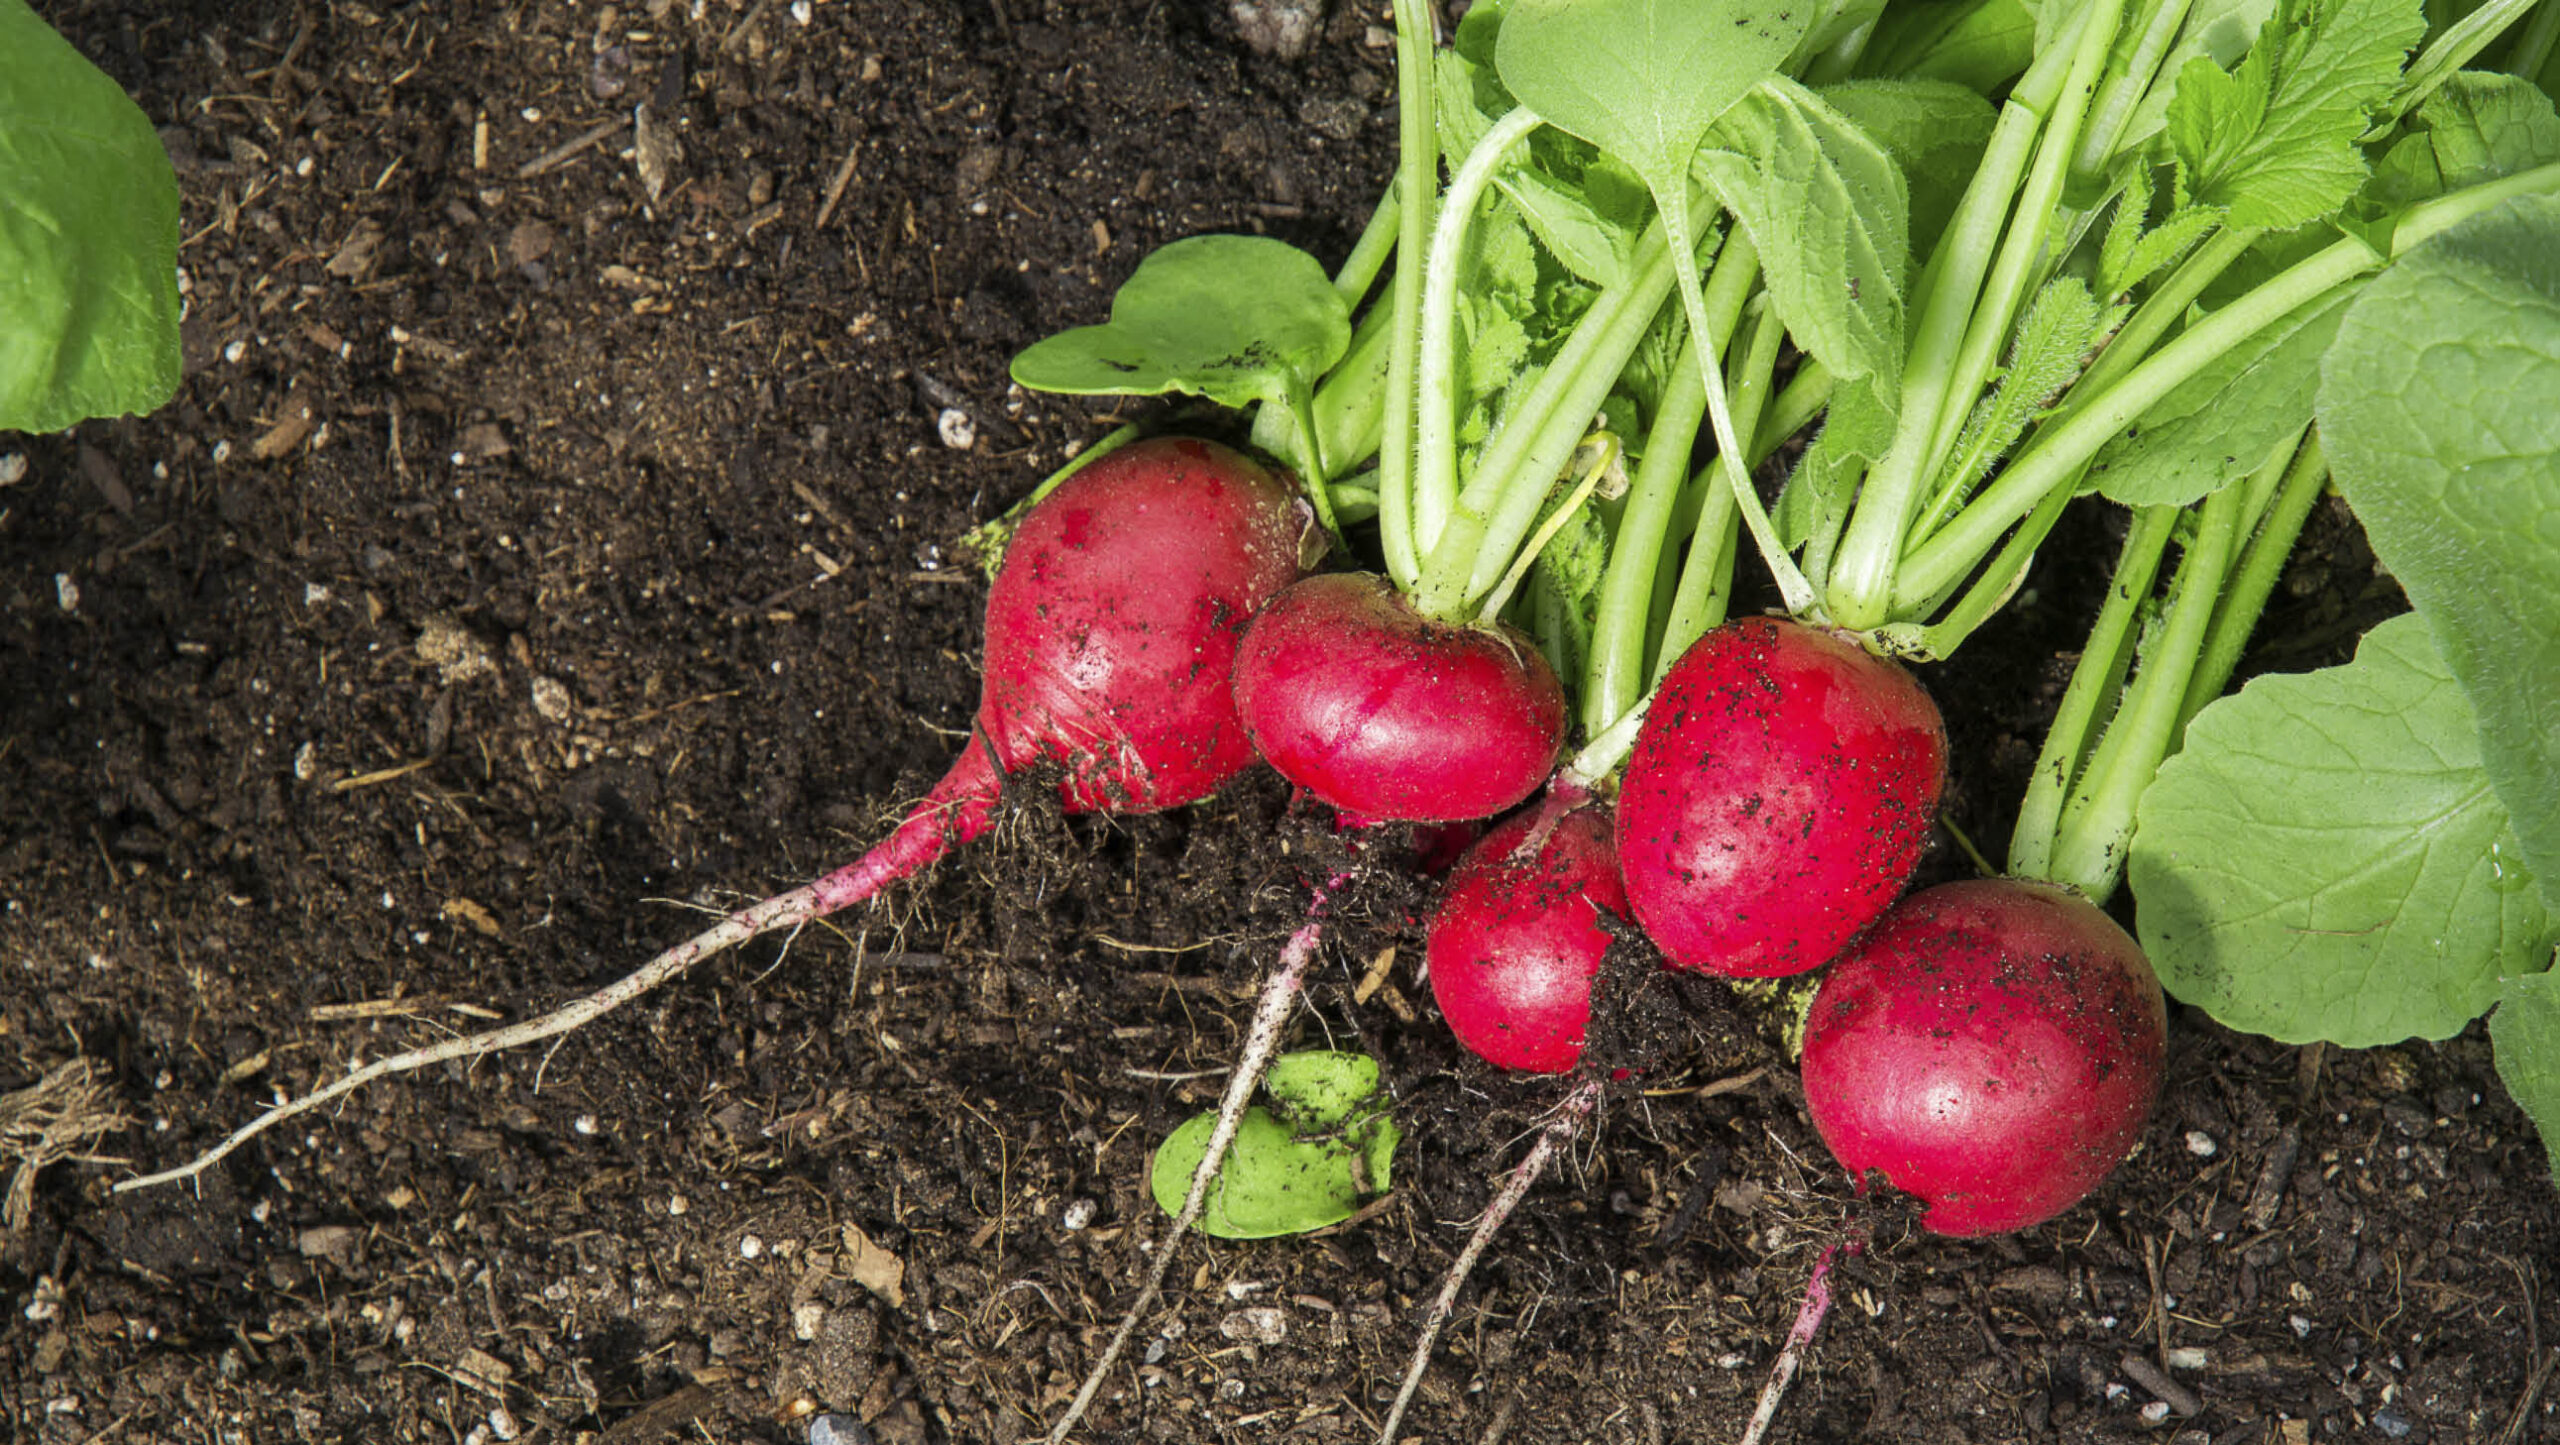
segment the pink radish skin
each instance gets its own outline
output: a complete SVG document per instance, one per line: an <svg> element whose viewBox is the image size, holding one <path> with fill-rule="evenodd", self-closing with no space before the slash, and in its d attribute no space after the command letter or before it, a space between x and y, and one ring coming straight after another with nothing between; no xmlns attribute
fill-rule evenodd
<svg viewBox="0 0 2560 1445"><path fill-rule="evenodd" d="M1781 619L1753 618L1728 623L1703 636L1668 672L1630 755L1617 812L1618 853L1633 914L1673 966L1730 977L1783 977L1819 967L1880 915L1904 886L1928 839L1944 783L1947 747L1942 721L1927 693L1900 667L1823 631Z"/></svg>
<svg viewBox="0 0 2560 1445"><path fill-rule="evenodd" d="M1452 1031L1468 1049L1501 1069L1563 1074L1580 1062L1591 1008L1592 982L1611 941L1600 915L1627 916L1605 807L1550 804L1519 815L1492 830L1459 860L1428 930L1426 952L1433 994Z"/></svg>
<svg viewBox="0 0 2560 1445"><path fill-rule="evenodd" d="M1980 1236L2031 1228L2085 1199L2132 1148L2157 1097L2165 1064L2165 1007L2157 977L2134 940L2084 897L2052 885L2003 879L1950 884L1912 895L1897 905L1826 975L1812 1006L1802 1057L1804 1092L1812 1120L1837 1159L1861 1178L1870 1169L1930 1205L1922 1224L1941 1235Z"/></svg>
<svg viewBox="0 0 2560 1445"><path fill-rule="evenodd" d="M986 831L1005 774L1049 762L1063 767L1058 796L1066 812L1148 813L1199 801L1255 760L1228 683L1238 640L1251 616L1300 575L1307 521L1288 486L1259 464L1213 442L1162 437L1121 447L1074 474L1024 517L989 592L978 731L941 783L867 856L816 882L809 916L820 916L865 900Z"/></svg>
<svg viewBox="0 0 2560 1445"><path fill-rule="evenodd" d="M1237 655L1234 683L1237 706L1257 750L1284 777L1333 808L1376 821L1448 822L1491 816L1522 801L1551 775L1568 723L1563 688L1533 643L1513 628L1445 623L1421 616L1382 576L1332 573L1306 579L1283 592L1252 624Z"/></svg>

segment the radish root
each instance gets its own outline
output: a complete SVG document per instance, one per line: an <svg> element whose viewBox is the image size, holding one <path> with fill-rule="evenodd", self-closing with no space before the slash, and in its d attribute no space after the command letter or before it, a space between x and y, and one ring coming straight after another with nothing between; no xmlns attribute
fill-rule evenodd
<svg viewBox="0 0 2560 1445"><path fill-rule="evenodd" d="M1596 1079L1578 1086L1541 1129L1536 1141L1483 1213L1472 1236L1451 1268L1443 1288L1431 1306L1398 1393L1381 1428L1377 1445L1393 1445L1403 1418L1425 1374L1435 1342L1454 1311L1457 1294L1498 1231L1543 1172L1556 1151L1568 1144L1596 1106L1603 1085Z"/></svg>
<svg viewBox="0 0 2560 1445"><path fill-rule="evenodd" d="M954 846L976 838L991 827L1001 782L982 739L974 737L947 775L887 838L860 859L809 884L743 909L602 989L539 1017L376 1060L313 1092L273 1108L182 1166L116 1183L112 1192L123 1193L195 1177L267 1130L379 1080L456 1059L474 1058L569 1033L664 986L706 959L768 932L800 926L866 900L939 859Z"/></svg>
<svg viewBox="0 0 2560 1445"><path fill-rule="evenodd" d="M1841 1246L1836 1244L1825 1247L1814 1264L1800 1309L1738 1445L1761 1445L1806 1354L1829 1310L1833 1299L1828 1276Z"/></svg>
<svg viewBox="0 0 2560 1445"><path fill-rule="evenodd" d="M1323 924L1312 917L1289 938L1261 992L1237 1064L1221 1101L1220 1111L1182 1207L1158 1248L1139 1296L1127 1310L1100 1359L1092 1367L1068 1407L1047 1437L1050 1445L1061 1445L1081 1420L1145 1314L1157 1300L1178 1248L1205 1209L1207 1198L1259 1084L1277 1048L1288 1017L1301 994L1305 976L1323 936ZM1348 876L1338 875L1316 891L1310 914L1321 910L1331 892Z"/></svg>

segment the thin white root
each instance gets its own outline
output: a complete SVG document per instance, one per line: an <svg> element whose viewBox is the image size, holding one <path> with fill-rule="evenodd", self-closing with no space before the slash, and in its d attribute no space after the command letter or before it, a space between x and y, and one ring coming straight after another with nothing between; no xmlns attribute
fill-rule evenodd
<svg viewBox="0 0 2560 1445"><path fill-rule="evenodd" d="M1828 1276L1840 1246L1827 1246L1819 1255L1807 1283L1804 1300L1738 1445L1761 1445L1802 1362L1803 1356L1817 1333L1833 1301Z"/></svg>
<svg viewBox="0 0 2560 1445"><path fill-rule="evenodd" d="M184 1165L117 1183L113 1192L121 1193L195 1177L265 1131L378 1080L456 1059L471 1058L520 1046L573 1031L667 984L704 959L774 929L803 923L825 911L818 885L809 885L742 910L614 983L543 1016L379 1059L308 1095L276 1106Z"/></svg>
<svg viewBox="0 0 2560 1445"><path fill-rule="evenodd" d="M1381 1429L1376 1445L1393 1445L1404 1416L1425 1375L1436 1340L1453 1313L1458 1292L1503 1224L1543 1173L1554 1152L1568 1144L1597 1103L1602 1088L1597 1080L1579 1086L1541 1129L1528 1155L1521 1160L1480 1218L1475 1231L1451 1268L1443 1287L1427 1313L1420 1336L1397 1395Z"/></svg>
<svg viewBox="0 0 2560 1445"><path fill-rule="evenodd" d="M1181 1209L1166 1237L1158 1245L1145 1284L1062 1416L1047 1437L1049 1445L1062 1445L1082 1418L1130 1340L1140 1320L1157 1299L1178 1248L1203 1211L1211 1187L1247 1111L1247 1107L1277 1049L1286 1022L1303 989L1303 981L1323 934L1321 922L1309 921L1290 937L1262 990L1236 1067L1221 1102L1220 1112ZM1318 908L1332 885L1317 891Z"/></svg>

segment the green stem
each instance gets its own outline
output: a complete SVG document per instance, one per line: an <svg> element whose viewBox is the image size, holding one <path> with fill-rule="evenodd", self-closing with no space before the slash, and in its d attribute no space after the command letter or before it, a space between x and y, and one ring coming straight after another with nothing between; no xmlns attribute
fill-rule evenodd
<svg viewBox="0 0 2560 1445"><path fill-rule="evenodd" d="M1572 491L1551 511L1516 556L1511 567L1480 606L1477 622L1488 625L1499 619L1518 586L1547 544L1589 499L1601 477L1617 462L1622 446L1616 437L1602 432L1595 444L1583 475Z"/></svg>
<svg viewBox="0 0 2560 1445"><path fill-rule="evenodd" d="M1656 577L1667 549L1706 405L1703 373L1693 353L1699 341L1693 332L1684 344L1646 438L1644 453L1617 527L1596 603L1592 643L1580 699L1585 733L1598 734L1635 702L1642 692ZM1757 251L1745 234L1736 231L1719 256L1706 289L1708 311L1720 334L1729 334L1759 271Z"/></svg>
<svg viewBox="0 0 2560 1445"><path fill-rule="evenodd" d="M2554 51L2555 43L2560 43L2560 4L2552 0L2544 0L2510 52L2503 68L2509 73L2530 81L2538 78Z"/></svg>
<svg viewBox="0 0 2560 1445"><path fill-rule="evenodd" d="M2096 395L2145 359L2165 335L2185 318L2195 299L2256 243L2263 233L2257 228L2225 228L2215 230L2151 293L2113 337L2074 388L2074 395Z"/></svg>
<svg viewBox="0 0 2560 1445"><path fill-rule="evenodd" d="M1660 637L1654 641L1654 661L1648 682L1654 683L1703 634L1723 621L1729 608L1737 552L1735 491L1728 485L1717 485L1718 475L1728 470L1720 457L1708 467L1688 553ZM1752 330L1745 342L1732 404L1737 430L1753 430L1768 397L1770 381L1784 328L1772 309L1764 306L1752 319ZM1747 477L1765 454L1747 454L1742 470Z"/></svg>
<svg viewBox="0 0 2560 1445"><path fill-rule="evenodd" d="M991 580L1023 516L1067 479L1105 455L1138 439L1144 433L1141 424L1128 422L1084 448L1044 479L1026 496L997 517L981 523L962 535L956 546L975 555Z"/></svg>
<svg viewBox="0 0 2560 1445"><path fill-rule="evenodd" d="M2150 0L2154 7L2143 23L2141 35L2125 67L2110 72L2090 108L2090 118L2070 167L2075 184L2094 186L2114 158L2115 147L2135 108L2149 91L2192 6L2193 0Z"/></svg>
<svg viewBox="0 0 2560 1445"><path fill-rule="evenodd" d="M1438 161L1431 71L1436 40L1429 0L1393 0L1397 54L1400 158L1397 182L1401 195L1398 253L1407 259L1394 273L1387 409L1383 417L1379 483L1381 544L1388 572L1399 588L1410 590L1421 570L1413 529L1414 386L1419 350L1423 271L1419 259L1427 253L1437 192Z"/></svg>
<svg viewBox="0 0 2560 1445"><path fill-rule="evenodd" d="M1837 380L1819 361L1809 356L1804 358L1791 379L1770 404L1754 436L1752 448L1755 457L1767 456L1827 408Z"/></svg>
<svg viewBox="0 0 2560 1445"><path fill-rule="evenodd" d="M1357 307L1396 248L1401 227L1401 180L1393 177L1334 279L1334 287L1348 305Z"/></svg>
<svg viewBox="0 0 2560 1445"><path fill-rule="evenodd" d="M1458 280L1467 229L1498 165L1541 121L1523 106L1504 115L1471 150L1444 194L1426 259L1417 377L1417 422L1412 529L1418 545L1427 555L1445 526L1458 496L1456 444L1456 309Z"/></svg>
<svg viewBox="0 0 2560 1445"><path fill-rule="evenodd" d="M1344 470L1378 453L1387 397L1388 342L1392 308L1383 305L1370 308L1355 328L1348 351L1316 388L1310 405L1318 452L1332 471ZM1295 456L1301 449L1298 418L1284 406L1257 406L1251 430L1252 445L1272 456Z"/></svg>
<svg viewBox="0 0 2560 1445"><path fill-rule="evenodd" d="M2050 879L2058 829L2064 806L2079 778L2101 719L2113 712L2131 660L2134 625L2153 590L2180 508L2163 505L2136 509L2107 596L2080 655L2030 777L2013 832L2008 858L2009 873L2027 879Z"/></svg>
<svg viewBox="0 0 2560 1445"><path fill-rule="evenodd" d="M2012 207L2012 218L1999 254L1970 315L1970 322L1939 409L1934 436L1921 469L1923 478L1933 478L1945 462L1992 373L2024 299L2058 259L2048 250L2047 239L2096 86L2121 18L2120 3L2090 5L2071 68L2046 125L2025 180Z"/></svg>
<svg viewBox="0 0 2560 1445"><path fill-rule="evenodd" d="M1314 416L1311 391L1304 377L1293 370L1286 379L1286 397L1300 447L1299 464L1303 489L1314 507L1319 525L1339 546L1341 537L1330 492L1331 479L1321 441L1321 433Z"/></svg>
<svg viewBox="0 0 2560 1445"><path fill-rule="evenodd" d="M2181 708L2180 732L2202 708L2223 693L2309 514L2322 495L2329 471L2318 433L2311 433L2296 453L2263 520L2249 540L2225 590Z"/></svg>
<svg viewBox="0 0 2560 1445"><path fill-rule="evenodd" d="M2177 741L2187 691L2241 527L2246 489L2232 484L2205 501L2195 536L2178 566L2158 640L2146 652L2121 706L2064 808L2047 877L2074 887L2103 904L2119 881L2139 799Z"/></svg>
<svg viewBox="0 0 2560 1445"><path fill-rule="evenodd" d="M2071 499L2074 488L2064 487L2051 491L2021 527L2013 531L1979 578L1966 590L1962 601L1934 624L1888 623L1876 633L1895 652L1923 660L1944 660L2005 604L2023 583L2034 556ZM1941 599L1933 598L1920 615L1937 615Z"/></svg>
<svg viewBox="0 0 2560 1445"><path fill-rule="evenodd" d="M1870 469L1827 577L1825 600L1834 624L1861 631L1889 620L1906 525L1914 509L1957 355L2011 202L2026 172L2044 116L2065 78L2076 47L2058 43L2039 56L2005 102L1988 146L1923 275L1921 298L1904 369L1900 416L1887 454Z"/></svg>
<svg viewBox="0 0 2560 1445"><path fill-rule="evenodd" d="M2107 442L2188 377L2279 318L2378 266L2382 258L2363 242L2349 237L2331 245L2195 324L2126 374L2040 432L1996 480L1938 532L1905 557L1895 596L1895 609L1919 604L1972 571L2006 531L2056 486L2068 485Z"/></svg>
<svg viewBox="0 0 2560 1445"><path fill-rule="evenodd" d="M1508 569L1509 559L1536 521L1549 489L1673 287L1675 269L1663 226L1656 223L1640 237L1628 278L1598 296L1488 444L1409 595L1422 614L1451 621L1467 615Z"/></svg>
<svg viewBox="0 0 2560 1445"><path fill-rule="evenodd" d="M2397 123L2477 55L2535 4L2537 0L2490 0L2441 32L2405 69L2400 83L2377 123L2360 139L2367 143L2381 140Z"/></svg>

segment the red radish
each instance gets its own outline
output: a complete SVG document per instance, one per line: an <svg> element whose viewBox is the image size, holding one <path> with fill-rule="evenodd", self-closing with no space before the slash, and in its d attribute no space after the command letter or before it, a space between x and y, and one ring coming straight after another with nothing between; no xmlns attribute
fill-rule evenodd
<svg viewBox="0 0 2560 1445"><path fill-rule="evenodd" d="M1612 939L1599 920L1603 911L1624 918L1627 910L1604 807L1553 804L1523 813L1492 830L1459 861L1429 928L1426 954L1433 993L1453 1032L1468 1049L1502 1069L1546 1073L1568 1072L1580 1059L1591 1006L1592 981Z"/></svg>
<svg viewBox="0 0 2560 1445"><path fill-rule="evenodd" d="M1904 899L1825 977L1812 1007L1801 1060L1807 1108L1839 1162L1862 1177L1870 1169L1929 1204L1924 1226L1943 1235L1976 1236L2024 1229L2046 1221L2089 1195L2132 1147L2158 1094L2165 1062L2165 1008L2158 979L2134 940L2086 898L2050 884L1998 879L1942 885Z"/></svg>
<svg viewBox="0 0 2560 1445"><path fill-rule="evenodd" d="M1123 446L1070 476L1025 515L989 593L983 690L973 738L941 782L869 854L814 882L741 910L608 986L540 1018L381 1059L250 1123L185 1167L123 1184L132 1189L198 1172L265 1129L380 1077L563 1034L675 978L701 959L765 933L797 926L868 899L989 828L1005 773L1048 763L1062 768L1059 796L1067 811L1147 812L1197 801L1250 765L1254 755L1236 716L1229 681L1237 641L1251 616L1303 572L1311 518L1290 487L1256 462L1214 443L1168 438Z"/></svg>
<svg viewBox="0 0 2560 1445"><path fill-rule="evenodd" d="M1332 807L1374 820L1444 822L1489 816L1519 803L1547 779L1558 759L1568 722L1563 687L1529 638L1507 626L1450 624L1422 616L1385 578L1368 574L1325 574L1288 587L1254 622L1237 654L1234 682L1237 707L1257 749L1285 777Z"/></svg>
<svg viewBox="0 0 2560 1445"><path fill-rule="evenodd" d="M1781 619L1753 618L1728 623L1702 636L1667 673L1632 750L1617 810L1618 854L1634 916L1674 966L1732 977L1784 976L1818 968L1884 911L1905 884L1927 841L1944 781L1947 746L1941 718L1927 694L1901 667L1824 631Z"/></svg>

